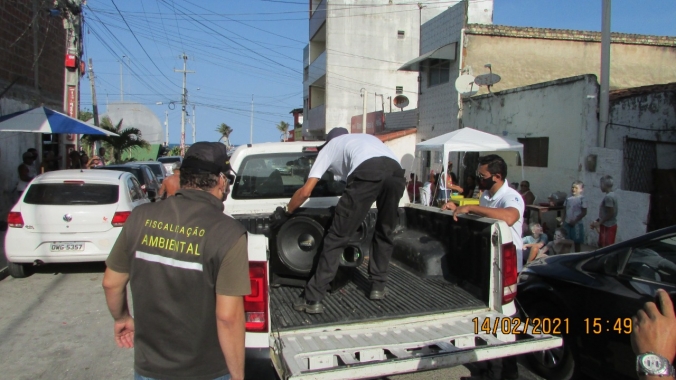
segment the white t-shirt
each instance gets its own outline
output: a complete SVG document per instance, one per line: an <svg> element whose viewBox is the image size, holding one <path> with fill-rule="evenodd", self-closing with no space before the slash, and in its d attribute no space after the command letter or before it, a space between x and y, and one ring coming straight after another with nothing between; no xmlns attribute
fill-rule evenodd
<svg viewBox="0 0 676 380"><path fill-rule="evenodd" d="M374 136L367 134L350 134L346 135L342 135L333 139L321 149L309 173L308 178L321 178L324 173L329 169L334 174L335 181L344 180L362 163L370 158L381 157L388 157L398 162L399 160L395 155L381 140Z"/></svg>
<svg viewBox="0 0 676 380"><path fill-rule="evenodd" d="M513 242L517 251L517 263L518 271L520 272L522 265L522 253L523 243L521 235L522 231L523 217L525 206L522 196L517 191L510 187L508 182L506 179L505 181L498 191L491 197L489 191L484 191L480 200L480 206L492 208L505 208L512 207L518 210L519 214L519 218L511 227Z"/></svg>

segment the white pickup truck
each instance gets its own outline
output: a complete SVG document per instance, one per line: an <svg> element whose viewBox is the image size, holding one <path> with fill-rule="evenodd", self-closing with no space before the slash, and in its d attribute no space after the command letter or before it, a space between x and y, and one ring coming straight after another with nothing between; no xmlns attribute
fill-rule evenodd
<svg viewBox="0 0 676 380"><path fill-rule="evenodd" d="M531 326L516 319L516 254L509 227L502 221L465 215L455 222L451 214L432 207L401 203L399 223L394 239L395 247L389 273L387 298L380 301L368 300L367 262L376 214L375 209L368 215L343 255L342 266L329 294L324 299L324 314L310 315L292 310L292 305L302 292L302 287L309 276L325 230L330 225L331 211L344 187L343 183L334 181L330 173L322 178L312 195L295 216L275 232L270 229L268 218L276 207L285 205L293 194L304 182L317 154L316 147L322 142L289 142L240 146L231 156L231 165L237 177L225 205L226 212L241 222L249 232L249 254L252 295L245 297L247 378L258 379L275 378L275 373L282 379L348 379L371 378L452 366L553 348L562 345L561 337L534 333Z"/></svg>

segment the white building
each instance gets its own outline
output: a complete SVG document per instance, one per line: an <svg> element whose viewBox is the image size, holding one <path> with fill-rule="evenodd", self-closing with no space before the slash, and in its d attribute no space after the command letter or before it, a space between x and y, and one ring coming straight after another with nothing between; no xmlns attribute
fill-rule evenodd
<svg viewBox="0 0 676 380"><path fill-rule="evenodd" d="M350 128L351 117L363 114L363 104L362 93L366 92L366 112L390 110L391 99L401 93L409 99L409 109L414 109L418 103L419 83L419 72L397 70L405 63L420 55L420 26L455 4L460 3L459 30L464 23L464 10L466 2L433 0L417 3L401 0L368 0L357 2L346 0L310 0L309 43L303 51L304 71L303 83L305 120L302 133L305 139L322 139L329 130L335 127ZM492 22L493 2L484 0L471 0L468 5L470 14L481 15L471 22Z"/></svg>
<svg viewBox="0 0 676 380"><path fill-rule="evenodd" d="M650 224L653 229L673 224L673 195L676 191L676 110L673 105L676 100L676 84L658 85L610 91L610 121L604 142L598 142L599 122L597 114L599 86L595 75L589 74L574 77L560 79L473 97L463 101L463 125L522 142L524 146L524 179L529 181L537 203L546 202L548 195L556 191L570 192L572 181L580 180L585 183L585 195L588 202L588 212L584 222L588 244L596 244L597 235L589 229L589 224L598 217L600 203L603 198L599 182L603 175L613 176L619 206L617 242L644 234ZM521 181L521 171L517 155L510 153L499 153L508 163L508 180ZM661 201L653 202L659 196ZM471 172L476 168L467 167Z"/></svg>

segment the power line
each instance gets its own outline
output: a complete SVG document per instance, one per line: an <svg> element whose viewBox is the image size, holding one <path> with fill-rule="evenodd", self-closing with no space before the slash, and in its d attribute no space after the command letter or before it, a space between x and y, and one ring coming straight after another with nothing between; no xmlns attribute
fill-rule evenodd
<svg viewBox="0 0 676 380"><path fill-rule="evenodd" d="M171 80L167 76L163 74L162 70L158 67L154 61L147 52L136 36L117 6L114 0L111 0L112 3L129 29L132 35L139 45L144 53L155 67L165 78L171 82Z"/></svg>

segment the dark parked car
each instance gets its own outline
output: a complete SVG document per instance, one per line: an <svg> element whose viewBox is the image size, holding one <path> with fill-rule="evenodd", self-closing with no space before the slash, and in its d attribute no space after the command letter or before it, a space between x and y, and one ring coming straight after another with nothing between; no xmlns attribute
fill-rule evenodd
<svg viewBox="0 0 676 380"><path fill-rule="evenodd" d="M131 163L108 165L101 167L97 167L96 169L112 170L128 172L133 174L138 180L141 185L141 189L147 194L149 199L153 202L160 199L159 196L160 182L156 177L151 168L147 165Z"/></svg>
<svg viewBox="0 0 676 380"><path fill-rule="evenodd" d="M591 252L560 255L536 260L521 272L518 287L517 300L524 318L540 318L540 328L544 330L558 326L564 338L563 348L529 354L528 358L534 372L548 379L577 379L582 374L601 379L636 379L636 357L630 346L631 319L645 302L654 300L657 289L662 288L668 291L674 299L676 292L676 226L671 226L636 238Z"/></svg>
<svg viewBox="0 0 676 380"><path fill-rule="evenodd" d="M172 172L167 172L162 162L156 161L139 161L137 162L129 163L126 165L132 164L143 165L147 165L155 175L160 184L162 183L164 179L168 176L167 173L172 174Z"/></svg>

